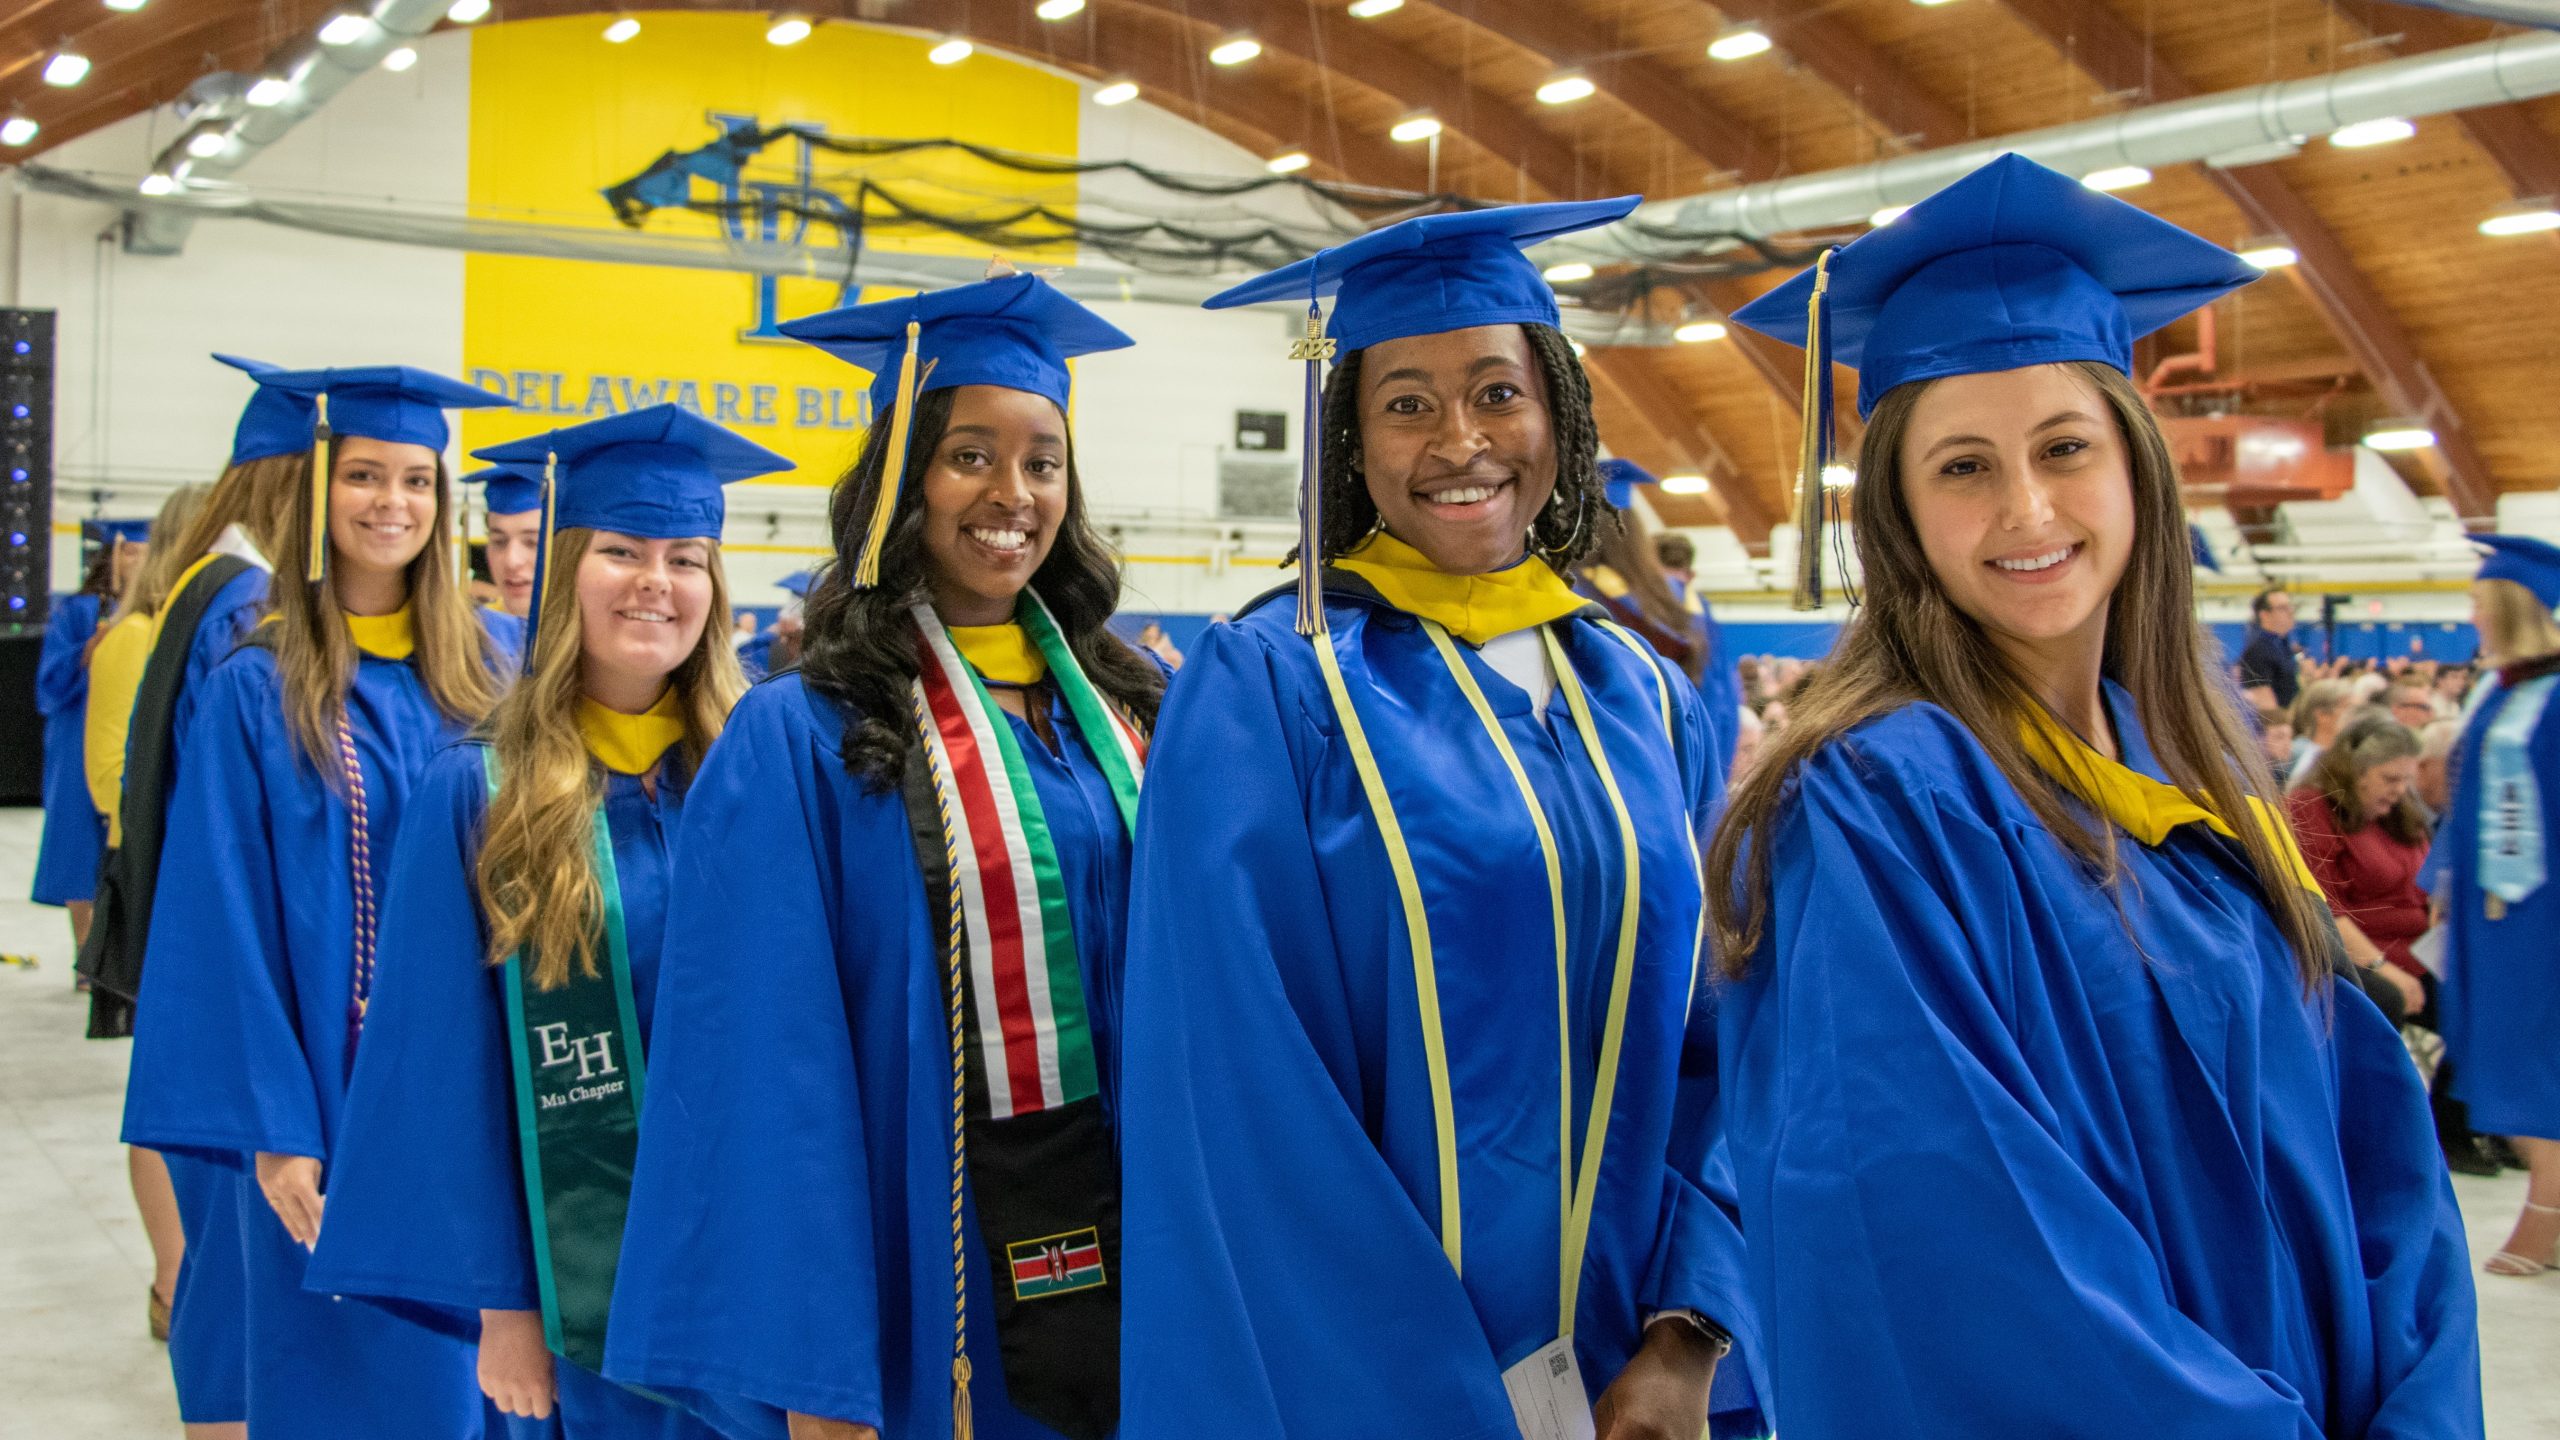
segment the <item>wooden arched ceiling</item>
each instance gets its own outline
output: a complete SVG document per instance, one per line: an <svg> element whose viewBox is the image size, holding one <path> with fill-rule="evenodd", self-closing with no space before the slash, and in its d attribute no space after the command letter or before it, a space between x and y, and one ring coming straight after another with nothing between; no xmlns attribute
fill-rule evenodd
<svg viewBox="0 0 2560 1440"><path fill-rule="evenodd" d="M1927 7L1900 0L1414 0L1379 20L1355 21L1333 0L1100 0L1060 25L1033 19L1030 0L819 0L799 12L948 32L1089 75L1134 78L1149 100L1260 154L1304 147L1328 177L1520 200L1640 191L1665 196L1815 170L2483 39L2493 27L2383 0L1968 0ZM2511 200L2560 192L2560 99L2422 120L2417 139L2368 151L2338 151L2315 136L2299 157L2231 172L2177 166L2125 198L2225 244L2284 233L2305 263L2221 303L2218 358L2224 375L2348 374L2321 403L2338 440L2383 414L2425 413L2443 443L2413 463L2413 479L2442 486L2464 513L2486 513L2498 490L2560 487L2560 419L2531 360L2550 351L2542 319L2560 307L2560 237L2481 238L2475 223ZM136 15L104 11L94 0L37 0L0 22L0 103L44 124L31 154L175 97L201 73L249 66L333 9L332 0L152 0ZM1650 467L1709 473L1727 504L1665 504L1682 521L1726 510L1747 534L1783 511L1797 432L1795 352L1741 337L1661 350L1595 350L1594 377L1612 443ZM491 21L662 8L769 10L773 3L501 0ZM1772 275L1657 294L1655 313L1718 317L1779 278ZM1730 65L1707 58L1707 42L1737 23L1757 23L1778 42L1771 53ZM46 54L68 38L96 63L83 87L54 91L36 79ZM1387 140L1395 119L1428 108L1445 124L1434 177L1424 147ZM1600 93L1565 108L1538 104L1535 88L1568 68L1588 74ZM1254 34L1266 53L1245 67L1208 66L1206 48L1229 31ZM2185 349L2184 328L2151 348Z"/></svg>

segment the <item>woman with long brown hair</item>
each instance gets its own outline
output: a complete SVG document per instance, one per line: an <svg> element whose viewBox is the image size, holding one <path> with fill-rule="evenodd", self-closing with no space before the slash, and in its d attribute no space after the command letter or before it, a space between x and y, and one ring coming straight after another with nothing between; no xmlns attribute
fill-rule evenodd
<svg viewBox="0 0 2560 1440"><path fill-rule="evenodd" d="M2548 840L2560 823L2560 728L2546 706L2560 682L2560 548L2524 536L2474 536L2489 549L2471 590L2488 673L2469 709L2455 760L2453 793L2430 864L2445 873L2440 893L2447 944L2439 997L2452 1097L2467 1104L2470 1123L2480 1133L2508 1136L2530 1169L2527 1199L2507 1239L2483 1267L2490 1274L2521 1278L2541 1276L2560 1266L2560 975L2551 962L2560 888L2547 882Z"/></svg>
<svg viewBox="0 0 2560 1440"><path fill-rule="evenodd" d="M388 852L410 785L430 754L486 715L499 693L506 655L481 626L454 579L445 407L508 403L489 392L404 367L261 374L261 384L311 400L306 503L294 506L276 551L265 620L199 687L173 797L136 1017L136 1040L124 1122L127 1141L228 1166L242 1211L248 1423L260 1440L341 1440L348 1435L446 1440L478 1435L483 1413L465 1346L412 1320L302 1291L307 1248L318 1237L324 1177L370 992Z"/></svg>
<svg viewBox="0 0 2560 1440"><path fill-rule="evenodd" d="M1089 521L1067 422L1068 358L1126 347L1127 336L1035 276L1019 275L794 320L784 331L874 372L871 430L830 504L836 554L811 593L801 665L750 690L693 787L677 854L658 1022L605 1374L699 1406L738 1440L857 1437L1103 1440L1117 1412L1120 1287L1114 1048L1129 829L1162 671L1107 628L1119 594L1119 562Z"/></svg>
<svg viewBox="0 0 2560 1440"><path fill-rule="evenodd" d="M2012 154L1986 165L1736 314L1742 324L1811 348L1822 391L1834 357L1858 368L1865 429L1853 496L1863 604L1733 797L1710 854L1727 1128L1774 1366L1778 1428L1793 1440L1982 1434L2479 1437L2477 1336L2460 1227L2418 1080L2392 1027L2341 971L2325 907L2283 825L2280 795L2199 632L2178 479L2158 425L2128 378L2133 340L2255 277L2230 253ZM1803 518L1816 519L1828 413L1810 394Z"/></svg>
<svg viewBox="0 0 2560 1440"><path fill-rule="evenodd" d="M311 1287L476 1315L480 1387L501 1409L562 1440L711 1440L712 1431L680 1409L609 1383L598 1375L643 1091L671 885L670 852L690 783L745 686L727 640L729 607L719 548L726 483L790 468L788 461L684 410L663 404L480 451L480 457L557 469L528 671L481 729L431 760L412 798L392 863L376 998L350 1090Z"/></svg>

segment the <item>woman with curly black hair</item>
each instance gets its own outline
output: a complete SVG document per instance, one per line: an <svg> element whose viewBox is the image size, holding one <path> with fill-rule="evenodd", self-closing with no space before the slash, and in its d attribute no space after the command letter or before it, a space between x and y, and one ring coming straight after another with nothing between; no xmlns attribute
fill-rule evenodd
<svg viewBox="0 0 2560 1440"><path fill-rule="evenodd" d="M1602 490L1588 383L1525 245L1618 218L1633 199L1437 215L1399 224L1225 293L1215 305L1337 294L1332 336L1299 347L1311 364L1341 347L1321 405L1297 588L1274 592L1199 642L1163 719L1132 887L1123 1076L1130 1282L1124 1398L1128 1436L1502 1435L1615 1437L1759 1428L1744 1386L1715 1387L1718 1357L1747 1336L1741 1240L1717 1177L1711 1019L1695 988L1701 888L1695 853L1721 771L1692 685L1562 578L1617 519Z"/></svg>
<svg viewBox="0 0 2560 1440"><path fill-rule="evenodd" d="M1129 338L1033 276L1016 276L794 321L785 331L875 372L873 429L830 508L837 555L809 597L802 664L749 691L693 784L677 850L639 1155L604 1364L608 1377L687 1400L735 1436L1103 1438L1118 1412L1119 1188L1112 1108L1123 911L1140 770L1163 672L1105 629L1119 596L1119 561L1088 523L1066 423L1067 357L1128 346Z"/></svg>

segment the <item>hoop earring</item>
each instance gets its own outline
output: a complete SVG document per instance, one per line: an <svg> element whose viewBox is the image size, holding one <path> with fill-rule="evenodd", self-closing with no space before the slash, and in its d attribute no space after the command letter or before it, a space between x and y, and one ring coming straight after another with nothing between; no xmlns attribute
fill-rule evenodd
<svg viewBox="0 0 2560 1440"><path fill-rule="evenodd" d="M1533 523L1528 538L1530 551L1554 567L1562 569L1562 557L1569 556L1582 537L1587 524L1591 508L1590 495L1585 490L1576 509L1573 529L1561 544L1543 548L1537 544L1536 528ZM1561 497L1561 490L1552 495L1547 509L1552 509Z"/></svg>

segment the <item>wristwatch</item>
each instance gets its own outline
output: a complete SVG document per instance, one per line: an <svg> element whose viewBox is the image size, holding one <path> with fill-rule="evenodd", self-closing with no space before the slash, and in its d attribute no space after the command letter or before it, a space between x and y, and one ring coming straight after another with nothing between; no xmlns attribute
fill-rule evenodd
<svg viewBox="0 0 2560 1440"><path fill-rule="evenodd" d="M1730 1333L1696 1311L1685 1308L1674 1308L1656 1312L1647 1319L1646 1329L1664 1321L1677 1321L1683 1323L1706 1341L1713 1350L1716 1358L1720 1359L1730 1353L1733 1343Z"/></svg>

